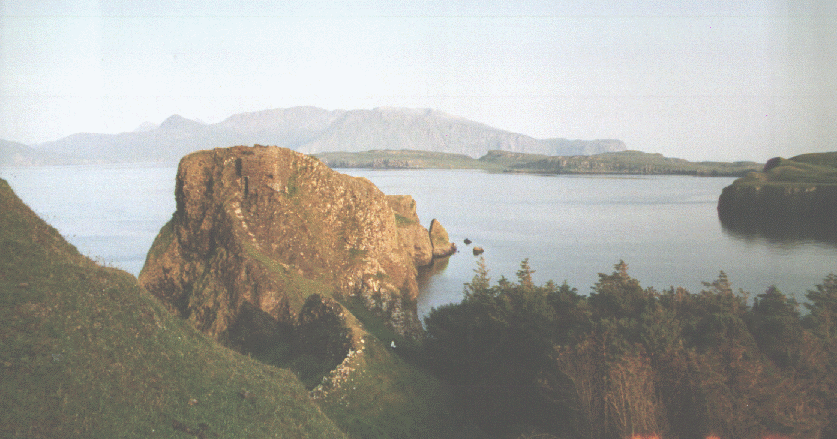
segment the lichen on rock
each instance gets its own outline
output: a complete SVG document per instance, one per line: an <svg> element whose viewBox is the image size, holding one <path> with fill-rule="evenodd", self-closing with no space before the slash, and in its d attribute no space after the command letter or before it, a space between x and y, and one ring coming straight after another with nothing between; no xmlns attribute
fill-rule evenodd
<svg viewBox="0 0 837 439"><path fill-rule="evenodd" d="M280 328L296 324L296 316L310 294L359 296L371 307L378 307L394 329L405 335L421 333L414 303L418 293L417 268L430 263L434 254L429 231L420 225L412 196L386 196L367 179L338 174L318 160L289 149L256 145L252 147L239 146L192 153L181 159L176 179L176 212L155 240L139 278L142 285L205 333L234 346L242 340L235 332L263 331L271 320ZM256 315L257 322L246 321Z"/></svg>

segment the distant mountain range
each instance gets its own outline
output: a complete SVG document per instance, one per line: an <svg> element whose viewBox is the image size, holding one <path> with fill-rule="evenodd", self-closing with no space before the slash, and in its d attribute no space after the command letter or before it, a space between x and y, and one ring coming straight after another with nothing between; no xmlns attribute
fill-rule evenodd
<svg viewBox="0 0 837 439"><path fill-rule="evenodd" d="M183 156L193 151L227 146L261 144L285 147L309 154L340 151L355 152L374 150L417 150L468 155L475 158L483 156L490 150L561 156L586 155L626 150L625 144L619 140L591 140L537 139L521 134L506 131L430 109L380 108L369 110L329 110L313 107L295 107L236 114L218 123L208 124L173 115L159 125L144 123L134 131L117 134L78 133L55 141L32 145L0 141L0 164L130 163L135 162L177 162Z"/></svg>

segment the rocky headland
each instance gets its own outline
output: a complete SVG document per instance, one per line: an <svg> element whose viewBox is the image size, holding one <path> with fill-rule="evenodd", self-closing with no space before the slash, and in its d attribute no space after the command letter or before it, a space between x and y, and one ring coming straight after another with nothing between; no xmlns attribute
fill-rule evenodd
<svg viewBox="0 0 837 439"><path fill-rule="evenodd" d="M802 154L789 159L777 157L768 161L761 172L754 172L736 180L722 191L718 204L719 219L728 230L747 236L758 235L772 239L799 238L834 241L837 236L837 153Z"/></svg>
<svg viewBox="0 0 837 439"><path fill-rule="evenodd" d="M411 196L386 196L368 180L337 173L316 159L285 148L258 146L252 147L236 146L192 153L181 159L176 180L176 211L155 240L139 278L144 287L204 333L232 347L250 347L266 337L278 336L297 325L301 310L309 297L359 297L367 308L381 314L389 326L401 335L419 335L421 327L415 309L417 268L431 264L434 257L450 254L452 248L421 225ZM340 306L328 301L335 314L341 314Z"/></svg>

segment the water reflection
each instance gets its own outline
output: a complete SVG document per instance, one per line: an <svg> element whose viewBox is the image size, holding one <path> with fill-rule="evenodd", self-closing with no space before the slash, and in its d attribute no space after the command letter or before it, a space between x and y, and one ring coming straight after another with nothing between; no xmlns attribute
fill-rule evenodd
<svg viewBox="0 0 837 439"><path fill-rule="evenodd" d="M826 218L800 217L754 217L730 218L719 215L724 234L735 239L751 242L767 242L771 244L786 245L815 243L824 244L829 247L837 247L837 218L832 217Z"/></svg>
<svg viewBox="0 0 837 439"><path fill-rule="evenodd" d="M425 291L430 283L433 276L442 273L447 269L451 255L443 258L434 258L431 264L427 266L418 268L417 281L420 291Z"/></svg>

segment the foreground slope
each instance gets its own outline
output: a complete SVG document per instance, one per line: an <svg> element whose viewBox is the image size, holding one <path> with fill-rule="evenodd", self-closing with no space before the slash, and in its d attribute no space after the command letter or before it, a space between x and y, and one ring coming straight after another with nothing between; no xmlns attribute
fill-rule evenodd
<svg viewBox="0 0 837 439"><path fill-rule="evenodd" d="M308 393L292 373L255 362L209 340L180 319L171 316L158 301L139 287L133 276L119 270L99 266L83 256L19 200L5 181L0 180L0 371L0 437L50 438L55 437L298 437L343 437L343 433L310 401Z"/></svg>

